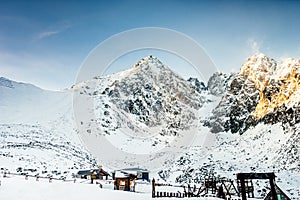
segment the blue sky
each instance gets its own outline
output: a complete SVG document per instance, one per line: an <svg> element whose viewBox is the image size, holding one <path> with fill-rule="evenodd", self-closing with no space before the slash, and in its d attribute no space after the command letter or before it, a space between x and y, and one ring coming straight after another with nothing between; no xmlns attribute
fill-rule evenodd
<svg viewBox="0 0 300 200"><path fill-rule="evenodd" d="M186 34L196 40L205 49L220 71L229 72L238 70L243 62L256 51L260 51L265 54L276 59L288 57L300 58L300 1L265 1L259 0L249 1L214 1L170 0L158 1L154 0L126 1L60 1L56 0L48 1L9 1L1 0L0 5L0 75L14 80L32 83L46 89L59 89L68 87L74 84L80 66L90 51L101 42L114 34L134 28L149 27L161 27L173 29ZM170 66L171 62L166 59L162 58L163 61L180 74L182 66ZM135 62L139 59L129 55L126 64Z"/></svg>

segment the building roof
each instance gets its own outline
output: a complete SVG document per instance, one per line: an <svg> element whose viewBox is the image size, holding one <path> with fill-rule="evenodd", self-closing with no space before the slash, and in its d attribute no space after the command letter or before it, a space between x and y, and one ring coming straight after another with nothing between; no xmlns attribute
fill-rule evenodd
<svg viewBox="0 0 300 200"><path fill-rule="evenodd" d="M117 170L114 171L115 175L115 178L124 178L133 177L137 177L138 173L146 173L150 172L146 169L144 169L136 167L137 168L128 168Z"/></svg>
<svg viewBox="0 0 300 200"><path fill-rule="evenodd" d="M102 175L103 176L110 176L110 174L102 169L97 169L96 172L97 173Z"/></svg>
<svg viewBox="0 0 300 200"><path fill-rule="evenodd" d="M110 176L110 174L102 169L93 169L89 170L80 170L76 173L79 175L91 175L91 174L93 171L97 173L97 174L101 174L103 176Z"/></svg>
<svg viewBox="0 0 300 200"><path fill-rule="evenodd" d="M131 177L135 178L137 175L137 173L131 173L130 171L128 172L129 171L118 170L116 171L115 172L115 178L130 178L128 177L133 178Z"/></svg>
<svg viewBox="0 0 300 200"><path fill-rule="evenodd" d="M81 170L76 173L79 175L91 175L91 170Z"/></svg>
<svg viewBox="0 0 300 200"><path fill-rule="evenodd" d="M129 168L121 169L121 171L130 171L143 172L150 172L146 169L144 169L137 167L133 168Z"/></svg>

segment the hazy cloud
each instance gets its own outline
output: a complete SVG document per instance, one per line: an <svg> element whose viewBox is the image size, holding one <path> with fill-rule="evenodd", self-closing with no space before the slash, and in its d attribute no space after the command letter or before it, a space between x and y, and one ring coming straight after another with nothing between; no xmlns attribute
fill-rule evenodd
<svg viewBox="0 0 300 200"><path fill-rule="evenodd" d="M71 27L70 23L66 21L62 21L64 22L60 22L50 27L44 31L40 32L37 37L39 39L43 39L47 37L49 37L53 35L55 35L65 31L69 28Z"/></svg>

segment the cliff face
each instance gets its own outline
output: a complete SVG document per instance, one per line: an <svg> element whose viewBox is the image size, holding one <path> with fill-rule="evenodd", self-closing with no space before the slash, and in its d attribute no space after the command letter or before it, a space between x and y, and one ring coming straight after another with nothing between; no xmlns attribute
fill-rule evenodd
<svg viewBox="0 0 300 200"><path fill-rule="evenodd" d="M212 127L212 132L229 131L242 134L250 127L255 126L258 122L263 122L268 124L281 123L289 123L294 124L299 123L299 99L300 89L299 91L300 76L299 71L300 61L289 58L278 63L274 60L262 54L256 54L251 57L243 64L239 73L227 77L223 82L228 84L219 105L213 110L213 113L207 122L208 126Z"/></svg>

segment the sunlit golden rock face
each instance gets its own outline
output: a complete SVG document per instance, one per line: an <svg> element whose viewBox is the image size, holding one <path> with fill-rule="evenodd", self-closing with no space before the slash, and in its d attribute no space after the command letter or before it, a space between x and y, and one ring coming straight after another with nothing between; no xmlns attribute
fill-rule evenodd
<svg viewBox="0 0 300 200"><path fill-rule="evenodd" d="M277 108L283 105L289 107L299 103L300 101L300 60L289 58L282 61L278 66L274 60L269 58L262 54L256 54L249 58L245 64L244 63L241 69L240 74L246 77L255 84L256 89L259 90L260 98L258 103L252 115L257 118L260 118L273 111Z"/></svg>
<svg viewBox="0 0 300 200"><path fill-rule="evenodd" d="M240 72L240 74L246 77L255 84L255 87L261 91L263 91L270 80L276 68L276 63L274 60L267 57L263 54L259 53L260 54L256 54L248 59L242 66Z"/></svg>

